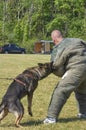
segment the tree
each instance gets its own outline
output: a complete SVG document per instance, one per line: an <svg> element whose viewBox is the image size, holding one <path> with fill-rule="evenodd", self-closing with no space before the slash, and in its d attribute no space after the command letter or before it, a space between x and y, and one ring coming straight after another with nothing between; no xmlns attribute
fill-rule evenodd
<svg viewBox="0 0 86 130"><path fill-rule="evenodd" d="M6 43L7 41L11 41L18 42L18 44L22 43L25 44L31 39L35 39L33 38L40 39L50 39L50 34L53 29L57 29L61 30L64 35L64 36L71 37L79 37L85 39L86 39L86 1L84 0L78 0L78 2L75 0L32 0L0 0L0 40L2 43Z"/></svg>

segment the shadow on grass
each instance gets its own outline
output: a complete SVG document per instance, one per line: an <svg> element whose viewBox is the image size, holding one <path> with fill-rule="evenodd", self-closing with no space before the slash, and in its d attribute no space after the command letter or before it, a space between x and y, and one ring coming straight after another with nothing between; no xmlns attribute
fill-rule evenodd
<svg viewBox="0 0 86 130"><path fill-rule="evenodd" d="M76 117L71 117L73 118L61 118L57 121L60 123L65 123L69 122L82 121L86 121L86 119L80 119Z"/></svg>
<svg viewBox="0 0 86 130"><path fill-rule="evenodd" d="M77 117L74 117L70 118L61 118L57 121L57 125L59 123L66 123L71 122L82 121L86 121L86 119L78 119ZM26 126L37 126L43 124L43 120L35 120L31 121L22 123L20 123L23 127ZM15 125L13 124L8 124L10 125L4 124L2 125L0 125L0 127L5 127L3 128L8 127L15 127Z"/></svg>
<svg viewBox="0 0 86 130"><path fill-rule="evenodd" d="M41 120L35 120L31 121L22 123L19 124L24 127L25 126L36 126L41 125L43 121ZM0 123L0 127L5 128L11 127L16 128L18 128L13 124L8 123L10 124L3 123L5 124Z"/></svg>
<svg viewBox="0 0 86 130"><path fill-rule="evenodd" d="M56 122L59 123L65 123L69 122L82 121L86 121L86 119L78 119L77 117L73 117L71 118L61 118ZM33 121L25 122L20 125L24 126L37 126L43 124L43 120L35 120Z"/></svg>
<svg viewBox="0 0 86 130"><path fill-rule="evenodd" d="M36 126L43 124L43 121L41 120L34 120L32 121L21 123L22 126L33 126L36 125L34 126L38 125Z"/></svg>
<svg viewBox="0 0 86 130"><path fill-rule="evenodd" d="M25 123L20 123L20 125L24 127L25 126L37 126L42 124L42 121L38 120L38 121L33 120L35 121L23 122ZM2 127L6 128L10 127L17 128L14 124L1 124L0 127L1 127L4 128Z"/></svg>

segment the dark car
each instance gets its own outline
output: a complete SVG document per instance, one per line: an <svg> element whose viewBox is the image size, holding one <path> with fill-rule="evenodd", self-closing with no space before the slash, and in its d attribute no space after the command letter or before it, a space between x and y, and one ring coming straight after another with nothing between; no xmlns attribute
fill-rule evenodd
<svg viewBox="0 0 86 130"><path fill-rule="evenodd" d="M7 44L1 47L0 48L0 53L6 53L4 54L13 53L18 53L25 54L26 52L25 48L22 48L15 44Z"/></svg>

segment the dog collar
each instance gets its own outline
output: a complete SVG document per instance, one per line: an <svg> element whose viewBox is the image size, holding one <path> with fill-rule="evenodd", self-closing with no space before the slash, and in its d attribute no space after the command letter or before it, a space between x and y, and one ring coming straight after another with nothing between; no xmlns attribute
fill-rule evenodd
<svg viewBox="0 0 86 130"><path fill-rule="evenodd" d="M37 72L37 73L40 80L42 76L39 70L37 69L34 70Z"/></svg>

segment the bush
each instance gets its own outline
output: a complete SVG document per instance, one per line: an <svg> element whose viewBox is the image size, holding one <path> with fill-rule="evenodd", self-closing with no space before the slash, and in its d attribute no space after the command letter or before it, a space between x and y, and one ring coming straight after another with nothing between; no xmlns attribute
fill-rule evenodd
<svg viewBox="0 0 86 130"><path fill-rule="evenodd" d="M37 41L39 41L35 38L31 39L30 39L27 41L22 43L22 45L25 49L26 48L27 53L33 54L34 52L34 43Z"/></svg>

